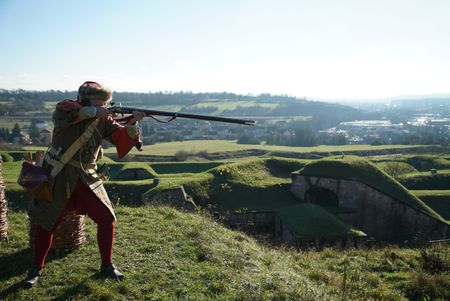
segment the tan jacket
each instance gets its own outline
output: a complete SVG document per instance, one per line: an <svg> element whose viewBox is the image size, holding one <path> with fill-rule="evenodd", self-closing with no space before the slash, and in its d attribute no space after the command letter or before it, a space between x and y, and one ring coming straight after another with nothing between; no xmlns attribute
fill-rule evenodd
<svg viewBox="0 0 450 301"><path fill-rule="evenodd" d="M128 152L131 147L139 142L139 132L134 126L121 126L110 117L100 119L92 136L80 149L75 155L73 159L83 163L77 167L67 164L59 174L54 178L53 197L53 202L32 201L29 211L30 218L45 229L50 230L53 226L66 205L79 178L91 188L91 189L101 201L110 211L116 219L113 206L107 194L101 179L93 168L90 169L86 168L86 164L95 164L101 147L102 140L105 139L114 144L119 148L127 148L124 153ZM63 109L58 107L53 114L54 127L52 145L56 149L61 148L61 153L68 149L72 144L85 130L94 119L88 118L81 121L77 120L78 116L78 109L68 108ZM119 130L122 135L116 135ZM126 141L117 141L119 138Z"/></svg>

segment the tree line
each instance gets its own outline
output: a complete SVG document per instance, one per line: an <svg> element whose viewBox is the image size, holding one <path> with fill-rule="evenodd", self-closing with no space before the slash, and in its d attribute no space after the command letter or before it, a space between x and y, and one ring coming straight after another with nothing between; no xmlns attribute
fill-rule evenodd
<svg viewBox="0 0 450 301"><path fill-rule="evenodd" d="M0 128L0 140L4 142L8 142L10 143L14 141L14 138L19 137L20 137L21 133L21 131L20 127L18 123L15 123L15 124L11 131L9 128Z"/></svg>

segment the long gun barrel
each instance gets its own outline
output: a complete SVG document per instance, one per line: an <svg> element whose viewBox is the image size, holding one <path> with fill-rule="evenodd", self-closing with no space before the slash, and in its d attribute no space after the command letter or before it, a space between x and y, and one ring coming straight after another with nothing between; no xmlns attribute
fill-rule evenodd
<svg viewBox="0 0 450 301"><path fill-rule="evenodd" d="M161 111L130 107L126 107L118 106L113 105L107 109L116 114L131 114L136 111L145 113L149 117L158 116L162 116L173 117L168 121L170 121L176 118L184 118L204 120L210 121L214 121L247 125L251 125L251 126L255 125L255 121L251 120L244 119L240 119L225 117L204 115L192 114L188 114L176 112Z"/></svg>

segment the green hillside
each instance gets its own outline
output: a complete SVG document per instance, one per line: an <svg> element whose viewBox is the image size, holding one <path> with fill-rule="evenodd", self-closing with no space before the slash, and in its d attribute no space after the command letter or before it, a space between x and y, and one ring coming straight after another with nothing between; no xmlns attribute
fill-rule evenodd
<svg viewBox="0 0 450 301"><path fill-rule="evenodd" d="M292 229L300 236L309 237L326 237L364 235L365 234L341 222L333 215L324 209L310 204L298 205L298 199L290 192L291 178L291 173L305 165L308 161L302 160L275 158L268 159L252 159L228 164L224 164L205 173L192 175L185 178L161 178L161 185L154 187L148 192L149 196L165 189L183 185L186 191L198 205L226 214L230 212L277 212L283 221L289 223Z"/></svg>
<svg viewBox="0 0 450 301"><path fill-rule="evenodd" d="M152 145L146 145L143 151L140 152L134 148L129 153L132 155L174 156L178 151L185 151L193 153L204 151L211 153L234 152L240 151L257 150L265 151L269 153L295 153L299 154L310 153L328 153L333 152L337 153L344 152L374 152L378 151L382 152L388 150L407 151L408 149L427 148L427 146L421 145L334 145L322 145L310 147L303 147L268 145L264 144L260 145L244 144L239 144L235 141L227 140L189 140L185 141L178 141L159 143ZM116 153L115 147L105 148L106 155L112 155Z"/></svg>
<svg viewBox="0 0 450 301"><path fill-rule="evenodd" d="M109 171L109 176L111 180L117 180L138 179L145 179L156 178L157 174L149 165L148 163L142 162L126 162L125 164L115 163L106 163Z"/></svg>
<svg viewBox="0 0 450 301"><path fill-rule="evenodd" d="M418 156L406 156L406 162L410 164L420 171L427 171L433 168L436 169L449 169L450 167L450 160L447 159L439 156L425 155L422 155Z"/></svg>
<svg viewBox="0 0 450 301"><path fill-rule="evenodd" d="M418 190L446 190L450 188L450 169L446 169L444 170L437 170L435 174L432 174L430 171L426 172L418 172L403 175L397 178L403 185L409 189Z"/></svg>
<svg viewBox="0 0 450 301"><path fill-rule="evenodd" d="M297 172L298 174L308 176L336 178L359 181L414 208L435 217L440 220L445 221L443 218L398 182L371 162L360 157L352 156L342 156L338 157L333 157L317 160L310 163Z"/></svg>
<svg viewBox="0 0 450 301"><path fill-rule="evenodd" d="M275 158L269 158L265 159L257 159L243 160L238 162L223 164L217 167L211 169L206 172L193 174L187 174L183 177L168 174L160 175L161 184L148 190L149 195L158 193L166 189L183 185L187 193L191 195L196 203L205 206L212 206L221 211L240 211L243 209L253 211L273 211L281 206L291 205L296 202L295 197L290 193L289 188L291 180L290 176L291 172L303 166L308 161L302 160Z"/></svg>
<svg viewBox="0 0 450 301"><path fill-rule="evenodd" d="M10 240L0 242L0 300L246 300L428 300L450 300L450 279L448 275L450 268L450 246L421 249L400 249L391 247L368 250L345 250L301 251L265 245L244 234L224 228L206 213L193 214L162 207L127 207L123 204L141 205L141 194L148 191L156 193L166 188L183 185L199 204L205 206L214 202L218 210L228 211L244 209L254 211L276 210L302 236L363 235L358 230L344 224L322 208L309 204L299 204L289 191L292 171L301 169L319 172L326 166L332 174L348 178L361 177L372 186L377 184L370 181L380 181L397 196L410 196L396 186L397 182L365 160L346 156L344 161L334 158L315 161L275 158L255 159L217 165L186 163L111 163L112 179L120 172L137 168L146 170L162 182L153 188L151 178L143 180L110 180L105 183L111 198L120 203L116 208L118 217L114 257L114 261L127 275L127 281L120 283L98 279L96 275L99 262L94 224L88 219L88 242L80 248L60 258L51 256L46 267L44 277L37 287L29 291L22 291L17 285L24 277L32 256L28 244L28 225L25 213L16 209L9 210ZM9 204L16 208L25 208L24 192L15 182L21 162L6 162L3 166ZM413 192L438 213L447 208L448 192L415 192ZM328 166L319 162L328 161Z"/></svg>
<svg viewBox="0 0 450 301"><path fill-rule="evenodd" d="M65 256L50 256L40 282L32 290L21 290L18 284L24 278L32 258L28 243L27 221L24 212L9 212L10 241L0 241L0 299L12 301L33 300L238 300L246 301L255 300L397 300L448 300L450 296L450 280L446 271L450 268L449 247L436 247L422 250L392 248L349 250L300 251L266 246L239 232L228 230L207 216L180 212L173 209L149 207L131 208L120 206L116 208L118 217L114 255L114 261L127 276L124 283L97 278L99 258L95 236L96 226L89 219L87 225L88 242Z"/></svg>
<svg viewBox="0 0 450 301"><path fill-rule="evenodd" d="M296 234L298 238L307 239L344 237L349 236L367 236L362 231L358 230L351 226L346 224L328 211L317 205L309 203L302 203L280 208L277 212L284 222L288 223Z"/></svg>
<svg viewBox="0 0 450 301"><path fill-rule="evenodd" d="M419 198L431 208L441 215L445 219L450 222L450 190L412 190L411 192Z"/></svg>
<svg viewBox="0 0 450 301"><path fill-rule="evenodd" d="M127 275L125 282L105 281L95 277L99 262L95 232L95 227L90 221L88 228L88 243L77 250L61 258L50 258L41 281L33 290L20 290L8 292L8 288L24 278L31 256L27 239L27 222L24 213L13 213L11 217L10 242L1 242L0 255L0 292L4 300L29 300L33 299L60 300L72 299L83 300L256 300L316 300L323 297L330 301L336 299L331 289L323 287L311 281L305 273L299 270L299 258L294 257L292 252L267 249L246 235L226 229L207 217L194 214L183 213L169 208L130 208L120 207L117 211L118 217L114 257L116 263ZM9 265L12 260L15 264Z"/></svg>

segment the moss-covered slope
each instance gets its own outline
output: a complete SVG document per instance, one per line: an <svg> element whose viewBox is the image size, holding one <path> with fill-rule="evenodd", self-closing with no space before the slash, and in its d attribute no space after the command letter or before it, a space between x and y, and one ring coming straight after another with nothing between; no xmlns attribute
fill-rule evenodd
<svg viewBox="0 0 450 301"><path fill-rule="evenodd" d="M450 190L414 190L410 191L419 198L430 207L438 213L450 223Z"/></svg>
<svg viewBox="0 0 450 301"><path fill-rule="evenodd" d="M0 241L0 300L183 300L321 300L339 300L334 287L324 287L309 279L305 271L300 268L301 261L293 256L289 251L267 249L246 235L229 230L205 216L180 212L170 208L152 207L135 208L117 207L118 218L114 252L114 263L127 275L124 282L105 280L96 276L99 266L98 249L95 237L96 225L88 220L88 242L81 247L61 258L50 257L40 281L32 290L14 289L14 285L23 279L32 261L32 257L28 244L27 222L25 214L11 213L10 243Z"/></svg>
<svg viewBox="0 0 450 301"><path fill-rule="evenodd" d="M277 212L284 222L288 223L292 230L296 233L297 237L302 239L321 238L330 238L350 236L354 237L367 235L365 233L341 221L335 216L320 206L309 203L303 203L280 208Z"/></svg>
<svg viewBox="0 0 450 301"><path fill-rule="evenodd" d="M244 160L233 163L223 164L217 167L211 169L206 172L195 174L187 174L183 177L175 176L160 177L161 181L160 185L151 188L148 192L148 196L155 194L163 190L183 185L187 193L193 197L195 202L203 206L207 206L211 205L220 211L232 211L245 209L251 211L273 211L277 209L281 206L286 206L294 204L297 200L289 191L289 186L291 182L291 172L305 165L308 162L304 160L273 158L266 158L264 159L258 159Z"/></svg>
<svg viewBox="0 0 450 301"><path fill-rule="evenodd" d="M127 275L124 282L106 280L96 277L100 265L96 238L97 226L87 218L87 242L81 248L59 257L51 255L47 263L41 280L32 290L24 290L18 285L24 278L33 258L28 243L27 217L24 212L9 211L10 241L0 241L0 299L10 301L33 300L190 300L194 301L225 300L331 300L426 300L450 300L450 280L448 276L450 246L430 249L409 249L389 248L334 250L328 248L320 252L268 247L239 232L229 230L205 216L181 212L168 208L141 207L135 208L118 206L113 262Z"/></svg>
<svg viewBox="0 0 450 301"><path fill-rule="evenodd" d="M365 184L405 204L432 216L442 221L447 222L441 216L419 199L393 178L369 161L360 157L354 156L341 156L337 157L331 157L318 160L311 162L295 173L305 176L322 177L344 179L357 181Z"/></svg>

